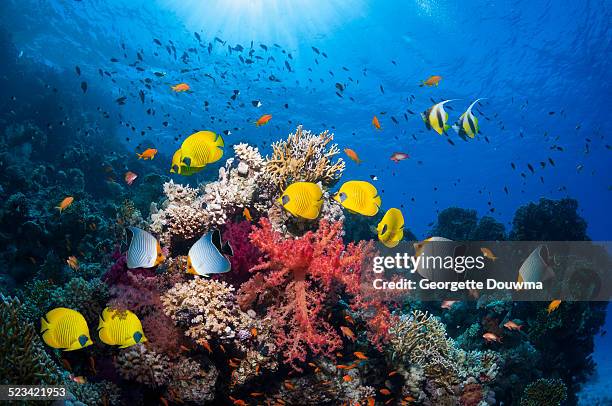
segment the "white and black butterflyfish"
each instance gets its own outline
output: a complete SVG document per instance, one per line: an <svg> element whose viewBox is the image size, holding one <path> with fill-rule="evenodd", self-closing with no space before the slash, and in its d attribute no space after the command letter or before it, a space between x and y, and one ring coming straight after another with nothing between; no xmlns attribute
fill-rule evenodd
<svg viewBox="0 0 612 406"><path fill-rule="evenodd" d="M427 128L428 129L432 129L439 134L445 133L451 127L447 124L448 118L448 113L444 109L444 104L459 99L453 99L449 100L445 100L432 106L426 111L420 114Z"/></svg>
<svg viewBox="0 0 612 406"><path fill-rule="evenodd" d="M141 268L151 268L156 266L165 260L159 243L155 237L146 231L136 227L128 227L128 229L132 234L127 253L127 265L128 269Z"/></svg>
<svg viewBox="0 0 612 406"><path fill-rule="evenodd" d="M215 229L203 235L190 249L188 254L187 273L203 276L214 274L225 273L231 271L231 264L228 258L233 256L233 251L229 242L222 243L220 231Z"/></svg>

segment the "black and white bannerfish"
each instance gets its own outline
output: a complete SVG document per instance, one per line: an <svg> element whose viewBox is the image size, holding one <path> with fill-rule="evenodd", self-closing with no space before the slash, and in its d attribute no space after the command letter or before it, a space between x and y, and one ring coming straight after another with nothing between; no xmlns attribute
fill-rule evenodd
<svg viewBox="0 0 612 406"><path fill-rule="evenodd" d="M449 100L445 100L432 106L426 111L420 114L427 128L428 129L432 129L438 133L438 134L442 134L447 131L451 127L447 124L448 118L448 113L444 109L444 104L449 102L459 100L457 99L453 99Z"/></svg>
<svg viewBox="0 0 612 406"><path fill-rule="evenodd" d="M151 268L156 266L165 260L160 244L155 237L146 231L136 227L128 227L128 230L132 232L132 236L127 253L127 265L128 269L141 268Z"/></svg>
<svg viewBox="0 0 612 406"><path fill-rule="evenodd" d="M191 248L188 253L187 272L194 275L205 276L211 274L225 273L231 271L231 264L228 258L233 256L233 251L229 242L222 243L220 230L214 229L201 237Z"/></svg>
<svg viewBox="0 0 612 406"><path fill-rule="evenodd" d="M478 119L473 115L472 110L473 106L478 102L486 98L477 98L459 118L456 124L451 127L462 137L466 135L471 138L474 138L479 131Z"/></svg>
<svg viewBox="0 0 612 406"><path fill-rule="evenodd" d="M540 245L525 259L520 268L518 274L518 282L543 282L555 276L550 263L550 258L548 249L546 245Z"/></svg>

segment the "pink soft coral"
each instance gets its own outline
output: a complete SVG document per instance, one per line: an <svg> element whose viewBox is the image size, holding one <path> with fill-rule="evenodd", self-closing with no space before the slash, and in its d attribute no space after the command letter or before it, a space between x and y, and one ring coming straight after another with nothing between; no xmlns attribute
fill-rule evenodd
<svg viewBox="0 0 612 406"><path fill-rule="evenodd" d="M233 255L230 259L232 270L229 274L221 275L220 279L230 282L237 287L242 283L247 280L250 276L249 270L256 265L261 254L258 248L249 242L249 235L251 231L251 224L248 220L235 223L231 222L226 223L223 228L222 239L229 242L233 249Z"/></svg>
<svg viewBox="0 0 612 406"><path fill-rule="evenodd" d="M322 221L317 232L309 232L297 239L285 238L273 229L268 219L261 219L259 228L255 228L250 236L251 242L265 254L264 261L250 270L255 275L240 288L239 299L243 308L249 307L256 301L266 305L266 316L273 320L276 343L288 362L295 368L299 369L298 363L305 361L309 352L313 355L330 355L342 345L342 340L336 330L327 320L332 306L337 305L341 294L350 303L352 308L364 315L364 310L377 310L375 328L386 329L385 319L389 319L389 311L381 302L363 297L360 285L360 278L364 261L373 256L373 244L364 242L345 246L341 238L342 224ZM378 340L386 335L386 331L377 331L370 337Z"/></svg>

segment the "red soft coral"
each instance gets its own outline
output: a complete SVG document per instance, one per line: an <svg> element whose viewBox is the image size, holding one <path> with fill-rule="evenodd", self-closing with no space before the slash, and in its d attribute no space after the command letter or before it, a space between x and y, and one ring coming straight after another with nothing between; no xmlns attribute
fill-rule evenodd
<svg viewBox="0 0 612 406"><path fill-rule="evenodd" d="M256 265L261 253L258 248L249 242L249 235L251 231L251 223L248 221L236 222L238 223L229 222L224 225L222 235L223 241L228 241L231 245L233 249L233 255L230 259L232 270L229 274L221 275L218 278L231 283L237 287L245 281L249 279L250 275L249 270Z"/></svg>
<svg viewBox="0 0 612 406"><path fill-rule="evenodd" d="M340 295L346 299L354 310L362 311L367 308L377 310L375 327L385 329L385 324L380 320L389 318L389 310L381 302L363 297L360 282L360 277L364 261L373 255L373 244L364 242L345 246L342 240L342 223L321 222L317 232L308 232L298 239L286 238L274 230L267 219L261 219L259 228L254 228L249 240L266 255L264 261L250 270L256 274L240 288L239 300L243 308L250 307L256 301L266 306L266 316L274 320L274 332L276 344L289 363L298 370L298 362L304 362L309 352L313 355L330 355L343 344L337 331L327 320L332 306L337 305ZM378 331L372 337L379 339L385 336L386 331Z"/></svg>

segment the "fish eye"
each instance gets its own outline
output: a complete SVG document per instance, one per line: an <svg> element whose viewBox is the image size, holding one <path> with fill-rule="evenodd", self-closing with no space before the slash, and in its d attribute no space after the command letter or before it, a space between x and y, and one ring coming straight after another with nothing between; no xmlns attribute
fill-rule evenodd
<svg viewBox="0 0 612 406"><path fill-rule="evenodd" d="M290 199L288 195L283 195L281 201L282 199L282 204L285 205L289 203Z"/></svg>
<svg viewBox="0 0 612 406"><path fill-rule="evenodd" d="M89 339L86 335L82 335L80 336L79 336L78 340L81 346L85 346Z"/></svg>
<svg viewBox="0 0 612 406"><path fill-rule="evenodd" d="M143 335L139 332L135 332L137 333L134 333L133 337L135 342L138 343L139 343L142 338Z"/></svg>
<svg viewBox="0 0 612 406"><path fill-rule="evenodd" d="M191 165L191 158L189 157L184 157L182 161L186 166L190 167Z"/></svg>

